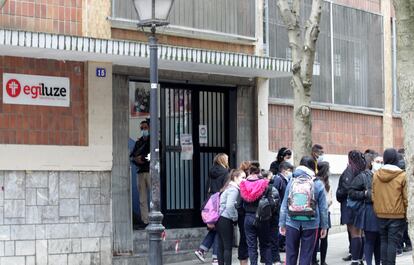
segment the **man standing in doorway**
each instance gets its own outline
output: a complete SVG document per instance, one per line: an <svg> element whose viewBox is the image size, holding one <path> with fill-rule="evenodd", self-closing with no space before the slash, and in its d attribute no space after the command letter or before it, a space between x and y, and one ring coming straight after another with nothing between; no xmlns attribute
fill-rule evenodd
<svg viewBox="0 0 414 265"><path fill-rule="evenodd" d="M135 165L136 164L138 168L137 173L137 177L138 189L140 204L141 219L143 224L140 227L145 228L149 221L148 218L148 190L150 189L151 181L149 170L150 168L150 163L147 157L150 152L150 137L149 133L150 123L148 119L140 123L141 136L136 142L133 150L130 155L130 157Z"/></svg>

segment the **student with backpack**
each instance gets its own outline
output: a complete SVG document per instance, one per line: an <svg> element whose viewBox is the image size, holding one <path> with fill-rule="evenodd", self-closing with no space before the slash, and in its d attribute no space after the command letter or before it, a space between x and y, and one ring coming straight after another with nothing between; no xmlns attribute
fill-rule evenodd
<svg viewBox="0 0 414 265"><path fill-rule="evenodd" d="M257 162L252 164L249 170L250 174L245 181L240 184L240 192L246 214L245 215L245 222L244 224L250 264L253 265L258 265L258 249L257 239L259 240L261 252L261 256L265 265L272 265L270 242L270 221L275 212L276 204L272 195L272 190L267 179L263 179L260 174L261 172Z"/></svg>
<svg viewBox="0 0 414 265"><path fill-rule="evenodd" d="M313 157L306 156L301 159L300 164L293 173L293 177L286 188L286 192L280 210L279 229L281 234L286 236L286 265L296 265L299 255L299 265L307 265L311 264L313 251L315 246L316 237L320 227L320 232L321 238L325 238L328 227L328 212L324 185L321 180L315 178L314 165Z"/></svg>
<svg viewBox="0 0 414 265"><path fill-rule="evenodd" d="M221 191L220 200L219 214L220 216L216 224L216 228L218 236L218 265L232 265L232 257L233 235L234 230L233 227L238 218L238 213L236 208L236 204L239 193L239 185L246 177L245 173L241 170L232 170L230 174L230 178Z"/></svg>
<svg viewBox="0 0 414 265"><path fill-rule="evenodd" d="M209 197L220 191L223 187L227 180L229 171L228 158L227 154L222 153L218 153L215 157L213 161L213 166L209 169L208 186L207 196ZM218 265L217 252L217 243L216 230L211 226L206 227L209 231L205 237L198 250L195 251L195 254L198 259L203 262L205 261L205 253L211 248L213 249L212 258L212 265Z"/></svg>
<svg viewBox="0 0 414 265"><path fill-rule="evenodd" d="M289 162L288 161L284 161L280 163L279 168L279 172L278 174L274 176L273 182L273 186L277 189L280 197L280 202L282 202L285 194L286 188L286 187L288 183L292 177L292 173L294 169L293 165ZM285 237L281 235L279 231L278 230L278 235L277 237L279 252L285 252Z"/></svg>
<svg viewBox="0 0 414 265"><path fill-rule="evenodd" d="M278 205L279 207L280 198L278 190L274 187L274 177L271 171L262 171L262 175L264 179L268 179L269 181L269 186L271 187L272 191L272 195L275 201L276 206L277 206L272 217L270 221L270 240L271 250L272 264L277 265L281 265L281 259L279 250L278 237L278 230L279 212ZM261 249L261 253L263 252ZM261 258L262 262L263 258Z"/></svg>
<svg viewBox="0 0 414 265"><path fill-rule="evenodd" d="M245 216L245 212L240 194L239 192L239 194L237 204L236 209L237 207L238 213L238 225L240 237L239 239L238 250L238 259L240 263L240 265L248 265L248 248L246 240L244 225ZM251 161L244 161L240 164L239 169L244 171L246 176L250 175L249 174L249 169L251 165Z"/></svg>

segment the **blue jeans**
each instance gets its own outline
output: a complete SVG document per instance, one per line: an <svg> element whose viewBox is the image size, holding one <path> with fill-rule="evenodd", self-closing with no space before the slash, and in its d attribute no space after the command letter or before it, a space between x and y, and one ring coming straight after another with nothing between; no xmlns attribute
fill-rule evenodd
<svg viewBox="0 0 414 265"><path fill-rule="evenodd" d="M255 225L255 213L246 213L244 227L245 225L246 242L247 240L249 259L251 265L258 265L258 250L257 252L258 245L257 239L259 239L261 255L262 259L263 257L263 262L267 265L272 265L271 251L270 244L270 225L269 221L265 222L261 222Z"/></svg>
<svg viewBox="0 0 414 265"><path fill-rule="evenodd" d="M204 250L206 253L211 247L212 249L212 256L213 258L217 258L218 248L218 239L217 232L214 230L209 230L209 231L202 242L200 246L200 249Z"/></svg>

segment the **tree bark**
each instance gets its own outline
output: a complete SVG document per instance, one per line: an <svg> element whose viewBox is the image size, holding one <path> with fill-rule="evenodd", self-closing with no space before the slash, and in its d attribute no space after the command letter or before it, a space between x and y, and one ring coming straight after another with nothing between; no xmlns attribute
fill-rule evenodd
<svg viewBox="0 0 414 265"><path fill-rule="evenodd" d="M311 101L311 90L313 73L313 69L316 47L316 43L319 33L319 26L321 15L321 0L313 0L312 7L310 15L305 24L305 30L303 40L302 37L302 31L300 25L300 0L294 0L291 8L287 0L278 0L277 4L281 15L288 32L289 46L292 52L292 75L291 85L294 92L293 127L293 148L295 164L299 164L300 159L304 156L311 154L312 140Z"/></svg>
<svg viewBox="0 0 414 265"><path fill-rule="evenodd" d="M414 240L414 206L413 202L414 190L414 176L413 178L414 168L414 110L414 41L414 16L412 16L414 9L414 0L393 0L396 13L397 23L397 77L400 96L401 112L404 134L404 141L408 192L408 199L407 220L409 224L409 237ZM414 253L413 255L413 262L414 260Z"/></svg>

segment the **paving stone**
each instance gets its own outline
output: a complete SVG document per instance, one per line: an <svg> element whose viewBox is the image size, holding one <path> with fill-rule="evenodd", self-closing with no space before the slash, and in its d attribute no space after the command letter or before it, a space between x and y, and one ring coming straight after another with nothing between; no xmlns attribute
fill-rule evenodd
<svg viewBox="0 0 414 265"><path fill-rule="evenodd" d="M0 264L15 265L25 265L25 257L0 257Z"/></svg>
<svg viewBox="0 0 414 265"><path fill-rule="evenodd" d="M24 218L25 216L25 200L5 200L4 205L4 217L9 218Z"/></svg>
<svg viewBox="0 0 414 265"><path fill-rule="evenodd" d="M48 205L49 201L49 192L48 188L38 188L37 191L37 202L36 200L37 205Z"/></svg>
<svg viewBox="0 0 414 265"><path fill-rule="evenodd" d="M10 226L6 225L2 226L0 226L0 239L1 241L10 240L10 236L11 232Z"/></svg>
<svg viewBox="0 0 414 265"><path fill-rule="evenodd" d="M12 225L11 228L11 239L14 240L33 240L35 239L36 231L36 226L34 225Z"/></svg>
<svg viewBox="0 0 414 265"><path fill-rule="evenodd" d="M59 178L59 196L61 199L64 198L70 199L79 198L79 174L76 172L61 172Z"/></svg>
<svg viewBox="0 0 414 265"><path fill-rule="evenodd" d="M49 239L62 239L69 238L69 224L48 224L50 225L46 225L46 238Z"/></svg>
<svg viewBox="0 0 414 265"><path fill-rule="evenodd" d="M67 265L68 263L68 255L49 255L48 258L48 264L51 265Z"/></svg>
<svg viewBox="0 0 414 265"><path fill-rule="evenodd" d="M58 223L59 221L59 206L42 206L42 223Z"/></svg>
<svg viewBox="0 0 414 265"><path fill-rule="evenodd" d="M99 239L100 238L82 238L81 241L81 252L97 252L100 250Z"/></svg>
<svg viewBox="0 0 414 265"><path fill-rule="evenodd" d="M42 220L42 208L37 206L27 206L26 209L26 224L40 224Z"/></svg>
<svg viewBox="0 0 414 265"><path fill-rule="evenodd" d="M94 205L81 205L80 208L80 222L83 223L85 222L90 223L95 221Z"/></svg>
<svg viewBox="0 0 414 265"><path fill-rule="evenodd" d="M38 188L47 187L48 187L48 172L40 171L33 171L31 172L26 174L26 187Z"/></svg>
<svg viewBox="0 0 414 265"><path fill-rule="evenodd" d="M48 265L48 241L46 240L36 240L36 265Z"/></svg>
<svg viewBox="0 0 414 265"><path fill-rule="evenodd" d="M5 256L14 256L15 254L15 241L5 241ZM2 264L1 262L0 264Z"/></svg>
<svg viewBox="0 0 414 265"><path fill-rule="evenodd" d="M25 173L22 171L6 171L4 181L4 198L7 199L25 199Z"/></svg>
<svg viewBox="0 0 414 265"><path fill-rule="evenodd" d="M81 172L80 175L80 186L83 187L100 187L100 177L98 173L99 172Z"/></svg>
<svg viewBox="0 0 414 265"><path fill-rule="evenodd" d="M28 256L35 255L35 241L33 240L29 241L16 241L15 244L15 250L16 256Z"/></svg>
<svg viewBox="0 0 414 265"><path fill-rule="evenodd" d="M48 187L49 194L48 198L49 200L49 205L58 205L59 201L59 177L57 172L49 172L49 176Z"/></svg>
<svg viewBox="0 0 414 265"><path fill-rule="evenodd" d="M59 216L63 217L74 216L79 216L79 199L60 199L59 212Z"/></svg>
<svg viewBox="0 0 414 265"><path fill-rule="evenodd" d="M71 251L71 240L69 239L51 239L53 240L48 240L48 249L47 249L49 254L59 254L70 253Z"/></svg>

